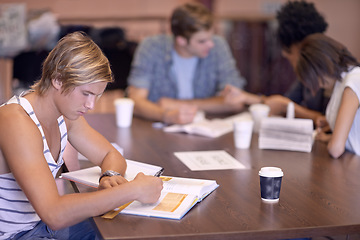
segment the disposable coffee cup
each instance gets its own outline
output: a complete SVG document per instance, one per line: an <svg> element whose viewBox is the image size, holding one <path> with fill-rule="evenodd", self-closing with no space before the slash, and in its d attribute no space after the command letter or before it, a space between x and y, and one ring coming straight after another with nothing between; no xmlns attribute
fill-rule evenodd
<svg viewBox="0 0 360 240"><path fill-rule="evenodd" d="M133 114L134 102L132 99L128 98L119 98L115 100L114 103L116 110L116 122L118 127L125 128L130 127L132 123Z"/></svg>
<svg viewBox="0 0 360 240"><path fill-rule="evenodd" d="M249 110L254 121L254 124L253 131L257 133L260 129L261 121L262 119L268 117L270 111L270 107L268 105L264 104L252 104L249 108Z"/></svg>
<svg viewBox="0 0 360 240"><path fill-rule="evenodd" d="M261 198L263 201L270 202L275 202L279 201L280 192L283 173L281 169L277 167L262 167L259 172L260 180Z"/></svg>
<svg viewBox="0 0 360 240"><path fill-rule="evenodd" d="M234 125L233 135L234 133L234 143L236 148L241 149L247 149L251 146L252 131L254 123L254 121L250 119L248 120L241 120L234 122L233 127Z"/></svg>

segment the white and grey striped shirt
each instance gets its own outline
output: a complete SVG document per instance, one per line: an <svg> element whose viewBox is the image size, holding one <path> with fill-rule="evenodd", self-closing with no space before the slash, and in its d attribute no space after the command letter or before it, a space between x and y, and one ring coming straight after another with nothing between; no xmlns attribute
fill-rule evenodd
<svg viewBox="0 0 360 240"><path fill-rule="evenodd" d="M0 239L6 239L13 236L19 232L28 230L33 228L40 220L39 216L37 214L27 198L17 183L12 173L8 173L0 175ZM4 105L13 103L21 105L37 126L42 135L44 148L43 149L44 156L48 164L50 170L55 178L58 171L64 162L62 157L67 141L67 131L63 116L58 117L58 123L61 136L61 151L57 161L54 160L50 151L42 128L35 114L31 105L28 100L22 97L15 96L6 103Z"/></svg>

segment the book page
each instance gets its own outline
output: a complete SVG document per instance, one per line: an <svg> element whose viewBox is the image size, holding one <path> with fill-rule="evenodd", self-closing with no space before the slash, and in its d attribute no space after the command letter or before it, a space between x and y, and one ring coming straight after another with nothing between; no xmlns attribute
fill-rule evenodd
<svg viewBox="0 0 360 240"><path fill-rule="evenodd" d="M89 186L97 188L99 183L99 178L101 174L101 169L98 165L93 167L64 173L62 173L60 177L66 179L83 184ZM133 180L139 172L143 172L146 175L151 175L153 176L163 169L162 167L145 163L135 161L126 159L127 165L127 169L124 177L129 181Z"/></svg>
<svg viewBox="0 0 360 240"><path fill-rule="evenodd" d="M123 210L119 213L124 214L130 214L135 215L156 217L163 218L176 219L180 219L197 203L197 199L195 195L186 194L170 193L163 191L159 199L156 203L152 204L144 204L137 201L133 202Z"/></svg>
<svg viewBox="0 0 360 240"><path fill-rule="evenodd" d="M214 190L219 186L216 182L215 180L206 180L202 179L184 178L176 177L160 176L163 181L163 190L164 192L168 192L197 195L198 199L200 200Z"/></svg>
<svg viewBox="0 0 360 240"><path fill-rule="evenodd" d="M156 206L152 209L158 211L173 212L181 205L185 198L186 198L187 194L172 193L171 192L167 193L161 202Z"/></svg>

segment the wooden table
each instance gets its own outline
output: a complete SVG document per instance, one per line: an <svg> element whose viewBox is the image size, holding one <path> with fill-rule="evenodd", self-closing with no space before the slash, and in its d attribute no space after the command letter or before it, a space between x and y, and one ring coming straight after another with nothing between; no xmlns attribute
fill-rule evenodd
<svg viewBox="0 0 360 240"><path fill-rule="evenodd" d="M119 215L112 220L106 220L95 216L94 221L100 235L105 239L263 239L277 239L351 234L360 232L360 157L346 152L340 159L333 159L329 157L324 143L315 142L312 153L268 150L258 150L258 136L254 135L252 139L251 148L247 150L235 149L232 133L213 139L191 135L175 133L166 133L159 129L152 128L151 122L135 118L131 128L123 129L115 127L115 116L111 114L90 114L86 116L89 123L110 141L115 142L124 149L124 154L126 158L162 166L166 169L164 175L196 178L215 179L220 187L192 209L180 220L172 220L126 215ZM225 150L248 168L241 170L190 171L173 153L177 151L202 151L205 150ZM258 171L262 166L274 166L281 167L284 173L280 197L280 201L276 203L266 203L261 200Z"/></svg>

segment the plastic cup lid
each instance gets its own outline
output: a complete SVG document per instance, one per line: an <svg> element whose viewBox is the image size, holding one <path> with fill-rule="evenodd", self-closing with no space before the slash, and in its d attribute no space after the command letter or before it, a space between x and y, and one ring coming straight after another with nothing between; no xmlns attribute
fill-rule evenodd
<svg viewBox="0 0 360 240"><path fill-rule="evenodd" d="M283 173L281 169L277 167L262 167L259 172L260 177L261 176L268 177L282 177L283 175Z"/></svg>
<svg viewBox="0 0 360 240"><path fill-rule="evenodd" d="M270 109L270 107L268 105L264 104L251 104L249 108L250 112L253 111L269 111Z"/></svg>
<svg viewBox="0 0 360 240"><path fill-rule="evenodd" d="M119 98L114 100L114 105L121 104L132 104L133 106L134 102L132 99L128 98Z"/></svg>

